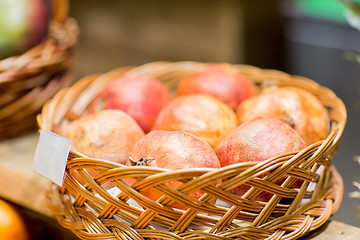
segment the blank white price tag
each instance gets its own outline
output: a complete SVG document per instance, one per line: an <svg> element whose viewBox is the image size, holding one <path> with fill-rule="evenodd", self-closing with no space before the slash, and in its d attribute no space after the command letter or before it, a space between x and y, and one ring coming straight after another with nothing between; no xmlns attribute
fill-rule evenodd
<svg viewBox="0 0 360 240"><path fill-rule="evenodd" d="M62 186L64 181L65 175L65 169L67 161L71 146L73 145L72 141L59 135L47 130L41 130L34 158L33 169L36 172L47 178L56 184Z"/></svg>

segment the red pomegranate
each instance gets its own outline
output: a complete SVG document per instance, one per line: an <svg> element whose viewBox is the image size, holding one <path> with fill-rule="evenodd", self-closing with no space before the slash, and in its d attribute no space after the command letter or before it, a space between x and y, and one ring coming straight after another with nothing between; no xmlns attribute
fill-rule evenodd
<svg viewBox="0 0 360 240"><path fill-rule="evenodd" d="M311 93L303 89L295 87L270 87L265 89L258 95L241 103L237 109L237 116L240 124L253 118L258 116L271 117L287 120L293 124L294 128L300 135L307 145L326 138L329 132L329 117L326 109L319 100Z"/></svg>
<svg viewBox="0 0 360 240"><path fill-rule="evenodd" d="M154 160L148 162L148 166L175 170L179 169L200 168L220 168L220 162L212 148L203 140L193 134L181 131L169 131L153 130L144 137L137 141L129 153L129 157L134 160L152 159ZM156 200L163 195L153 188L149 188L142 191L143 195L153 200ZM178 188L182 183L178 181L171 181L164 183L172 188ZM191 197L197 198L201 197L205 192L198 190L190 194ZM183 205L175 203L170 206L184 209ZM124 179L128 184L132 184L136 180L132 179ZM130 160L128 160L127 165L132 166L135 164Z"/></svg>
<svg viewBox="0 0 360 240"><path fill-rule="evenodd" d="M177 97L166 106L160 113L153 126L153 130L161 130L184 131L191 133L203 139L210 144L210 145L215 151L222 139L233 129L237 126L237 122L236 115L232 109L225 104L210 95L200 94L194 94L192 95L186 95Z"/></svg>
<svg viewBox="0 0 360 240"><path fill-rule="evenodd" d="M287 122L273 118L257 117L242 124L235 129L223 140L219 146L217 153L222 167L237 163L250 162L260 162L284 153L301 150L305 147L305 143L298 134ZM246 185L242 185L232 190L237 195L242 196L250 187ZM267 201L271 198L272 194L267 192L263 192L255 199L261 201ZM299 180L293 187L300 187L303 181ZM276 184L280 184L285 181L286 177L282 177Z"/></svg>
<svg viewBox="0 0 360 240"><path fill-rule="evenodd" d="M214 64L210 64L203 70L190 75L179 82L177 94L182 95L198 93L202 93L212 95L229 106L234 109L244 100L249 98L257 94L257 87L241 73L231 65L226 63L216 63Z"/></svg>
<svg viewBox="0 0 360 240"><path fill-rule="evenodd" d="M151 77L142 75L143 76L123 76L115 79L109 82L104 87L97 97L93 101L90 105L89 110L90 113L94 113L104 109L118 109L123 111L130 115L140 126L144 131L146 133L150 131L155 120L160 111L170 102L171 98L167 88L158 80Z"/></svg>

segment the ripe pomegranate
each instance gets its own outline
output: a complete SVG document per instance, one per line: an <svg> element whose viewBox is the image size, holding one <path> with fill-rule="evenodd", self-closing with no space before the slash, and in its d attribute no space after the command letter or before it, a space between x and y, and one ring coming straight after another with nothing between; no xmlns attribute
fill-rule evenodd
<svg viewBox="0 0 360 240"><path fill-rule="evenodd" d="M292 123L295 129L306 143L307 146L317 141L325 139L329 132L329 117L326 109L319 100L311 93L303 89L289 86L290 87L270 87L265 89L258 95L241 103L237 109L237 116L240 124L257 116L272 117L280 119L285 119Z"/></svg>
<svg viewBox="0 0 360 240"><path fill-rule="evenodd" d="M222 167L237 163L250 162L260 162L283 153L300 150L305 147L305 143L298 134L287 122L273 118L257 117L242 124L232 131L221 143L218 149L217 153ZM246 185L242 185L233 189L234 194L241 196L251 187ZM272 194L267 192L263 192L254 200L267 201L271 198ZM300 187L303 181L299 180L292 187ZM280 185L285 181L286 177L285 176L276 182ZM260 177L263 178L266 174Z"/></svg>
<svg viewBox="0 0 360 240"><path fill-rule="evenodd" d="M138 123L145 133L150 131L155 120L160 111L170 102L171 98L167 89L159 80L146 76L122 76L107 83L98 95L92 102L89 107L89 112L94 113L104 109L118 109L123 111L130 115Z"/></svg>
<svg viewBox="0 0 360 240"><path fill-rule="evenodd" d="M73 141L78 151L90 157L113 161L124 165L128 157L128 153L134 143L146 134L144 133L137 123L126 113L120 110L104 110L95 114L89 115L74 121L70 127L66 135L67 138ZM75 172L71 174L82 184L84 184L84 182L78 174ZM97 173L90 169L87 170L91 176L95 176Z"/></svg>
<svg viewBox="0 0 360 240"><path fill-rule="evenodd" d="M134 160L152 159L152 161L148 161L148 166L163 168L174 170L178 169L199 168L220 168L220 162L212 148L202 139L190 133L179 131L169 131L153 130L144 137L137 141L129 153L129 157ZM143 195L155 201L163 195L153 188L149 188L142 191ZM164 183L171 188L178 188L182 183L178 181L171 181ZM189 195L198 199L205 193L201 190L197 190ZM174 207L183 209L186 207L174 202L171 206ZM136 180L132 179L124 179L128 184L132 184ZM134 164L129 158L127 165L132 166Z"/></svg>
<svg viewBox="0 0 360 240"><path fill-rule="evenodd" d="M231 65L226 63L218 63L214 64L209 64L204 70L194 73L183 79L179 83L177 93L179 95L199 93L203 93L211 95L228 105L234 109L244 100L249 98L257 94L257 87L241 73Z"/></svg>
<svg viewBox="0 0 360 240"><path fill-rule="evenodd" d="M160 113L153 127L154 130L163 130L184 131L189 132L203 139L210 144L213 149L216 150L222 139L233 129L237 126L237 122L236 115L232 109L225 104L210 95L200 94L194 94L192 95L186 95L177 97L166 106Z"/></svg>
<svg viewBox="0 0 360 240"><path fill-rule="evenodd" d="M96 158L100 158L124 164L128 157L128 152L135 142L145 135L141 128L138 125L128 114L120 110L104 110L95 114L89 115L74 121L68 131L66 137L73 141L78 151L90 157Z"/></svg>

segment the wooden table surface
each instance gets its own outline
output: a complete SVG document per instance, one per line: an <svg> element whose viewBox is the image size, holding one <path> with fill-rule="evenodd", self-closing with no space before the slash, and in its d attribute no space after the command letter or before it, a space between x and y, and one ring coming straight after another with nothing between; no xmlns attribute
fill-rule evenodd
<svg viewBox="0 0 360 240"><path fill-rule="evenodd" d="M38 139L38 133L36 132L30 134L12 139L3 141L0 142L0 197L10 201L35 212L50 218L53 218L52 213L48 210L45 195L46 191L50 185L50 181L32 170L33 160L34 155ZM300 239L303 240L340 240L360 240L360 228L336 221L330 220L319 229Z"/></svg>
<svg viewBox="0 0 360 240"><path fill-rule="evenodd" d="M47 216L53 216L47 208L46 204L45 193L50 183L50 181L32 170L33 160L38 139L38 133L36 132L30 134L8 140L0 141L0 197L30 209Z"/></svg>

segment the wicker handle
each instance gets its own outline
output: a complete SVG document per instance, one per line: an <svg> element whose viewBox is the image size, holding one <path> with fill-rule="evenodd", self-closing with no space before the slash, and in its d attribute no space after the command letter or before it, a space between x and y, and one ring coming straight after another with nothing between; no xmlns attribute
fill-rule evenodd
<svg viewBox="0 0 360 240"><path fill-rule="evenodd" d="M54 20L60 23L64 23L68 16L69 8L69 4L68 0L53 0L53 12Z"/></svg>

